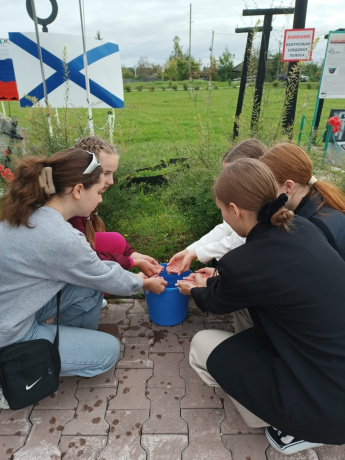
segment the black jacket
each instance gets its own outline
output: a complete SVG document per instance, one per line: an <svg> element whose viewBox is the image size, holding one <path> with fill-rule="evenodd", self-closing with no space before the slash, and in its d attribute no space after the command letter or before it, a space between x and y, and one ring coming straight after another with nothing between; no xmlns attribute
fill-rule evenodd
<svg viewBox="0 0 345 460"><path fill-rule="evenodd" d="M209 279L207 288L192 288L191 293L200 310L222 314L248 307L255 326L228 339L214 349L207 361L207 369L224 390L252 412L268 423L288 434L307 441L334 444L345 444L345 262L308 220L297 216L293 219L294 227L291 233L269 224L257 224L248 235L246 244L227 253L218 263L219 276Z"/></svg>
<svg viewBox="0 0 345 460"><path fill-rule="evenodd" d="M331 245L341 256L345 261L345 214L328 206L324 205L318 212L318 207L322 201L320 195L316 192L311 199L308 195L304 197L295 211L296 214L306 218L311 221L326 238Z"/></svg>

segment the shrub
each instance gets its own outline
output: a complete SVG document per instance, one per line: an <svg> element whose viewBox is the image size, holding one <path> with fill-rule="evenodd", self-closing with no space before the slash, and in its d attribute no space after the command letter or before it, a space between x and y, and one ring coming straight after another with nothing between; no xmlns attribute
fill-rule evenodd
<svg viewBox="0 0 345 460"><path fill-rule="evenodd" d="M153 92L154 90L155 92L155 86L153 85L149 87L149 91Z"/></svg>
<svg viewBox="0 0 345 460"><path fill-rule="evenodd" d="M174 91L177 91L177 87L178 88L176 84L174 84L171 86Z"/></svg>
<svg viewBox="0 0 345 460"><path fill-rule="evenodd" d="M272 82L272 87L277 88L281 85L280 84L278 80L276 80Z"/></svg>
<svg viewBox="0 0 345 460"><path fill-rule="evenodd" d="M198 239L210 231L216 224L221 223L222 219L221 214L215 203L212 193L212 189L214 182L214 175L202 165L192 167L188 169L185 165L179 171L170 177L168 193L169 193L169 202L174 202L184 220L188 225L192 233L192 239L189 244Z"/></svg>
<svg viewBox="0 0 345 460"><path fill-rule="evenodd" d="M125 85L124 87L125 91L130 92L131 92L131 86L129 85Z"/></svg>
<svg viewBox="0 0 345 460"><path fill-rule="evenodd" d="M162 91L165 91L166 89L166 88L163 84L161 87Z"/></svg>
<svg viewBox="0 0 345 460"><path fill-rule="evenodd" d="M187 224L181 216L175 202L167 203L164 195L166 189L162 187L146 187L139 185L126 186L126 180L122 176L120 186L111 187L103 197L103 202L100 206L100 213L108 231L117 231L124 235L129 244L137 251L151 256L160 262L166 262L175 253L185 248L192 238ZM133 213L135 213L135 219L133 219Z"/></svg>
<svg viewBox="0 0 345 460"><path fill-rule="evenodd" d="M199 86L195 86L194 88L195 90L199 90L201 88Z"/></svg>
<svg viewBox="0 0 345 460"><path fill-rule="evenodd" d="M136 86L137 91L142 91L143 87L143 85L140 85Z"/></svg>
<svg viewBox="0 0 345 460"><path fill-rule="evenodd" d="M188 85L185 81L183 84L183 88L184 90L188 90Z"/></svg>

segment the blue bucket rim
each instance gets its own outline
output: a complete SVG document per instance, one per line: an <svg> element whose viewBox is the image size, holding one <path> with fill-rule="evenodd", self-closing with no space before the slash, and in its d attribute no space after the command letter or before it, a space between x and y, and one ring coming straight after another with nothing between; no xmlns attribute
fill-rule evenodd
<svg viewBox="0 0 345 460"><path fill-rule="evenodd" d="M172 287L166 287L164 291L176 290L177 289L178 291L178 287L176 286ZM159 265L164 267L165 271L168 264L166 263L159 263ZM154 293L150 291L144 290L145 293L153 295L160 295L158 294L154 294ZM189 269L186 271L182 273L186 273L191 274L192 272L193 271ZM176 274L169 275L169 274L167 275L172 276L179 276ZM180 277L182 275L181 273ZM158 276L160 276L159 274Z"/></svg>

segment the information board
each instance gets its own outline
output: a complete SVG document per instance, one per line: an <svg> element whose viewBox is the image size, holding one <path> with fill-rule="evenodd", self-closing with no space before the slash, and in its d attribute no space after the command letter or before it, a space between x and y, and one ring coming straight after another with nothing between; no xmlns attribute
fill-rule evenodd
<svg viewBox="0 0 345 460"><path fill-rule="evenodd" d="M334 31L328 33L328 40L322 72L320 84L319 98L322 99L335 98L333 99L345 98L345 32L341 31Z"/></svg>

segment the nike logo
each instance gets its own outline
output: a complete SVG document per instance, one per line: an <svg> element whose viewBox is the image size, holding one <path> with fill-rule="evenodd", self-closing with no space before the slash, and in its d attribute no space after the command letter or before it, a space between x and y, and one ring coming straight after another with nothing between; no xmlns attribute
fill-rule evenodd
<svg viewBox="0 0 345 460"><path fill-rule="evenodd" d="M40 378L31 385L29 386L30 385L26 385L26 390L29 390L37 383L42 379L42 375Z"/></svg>

